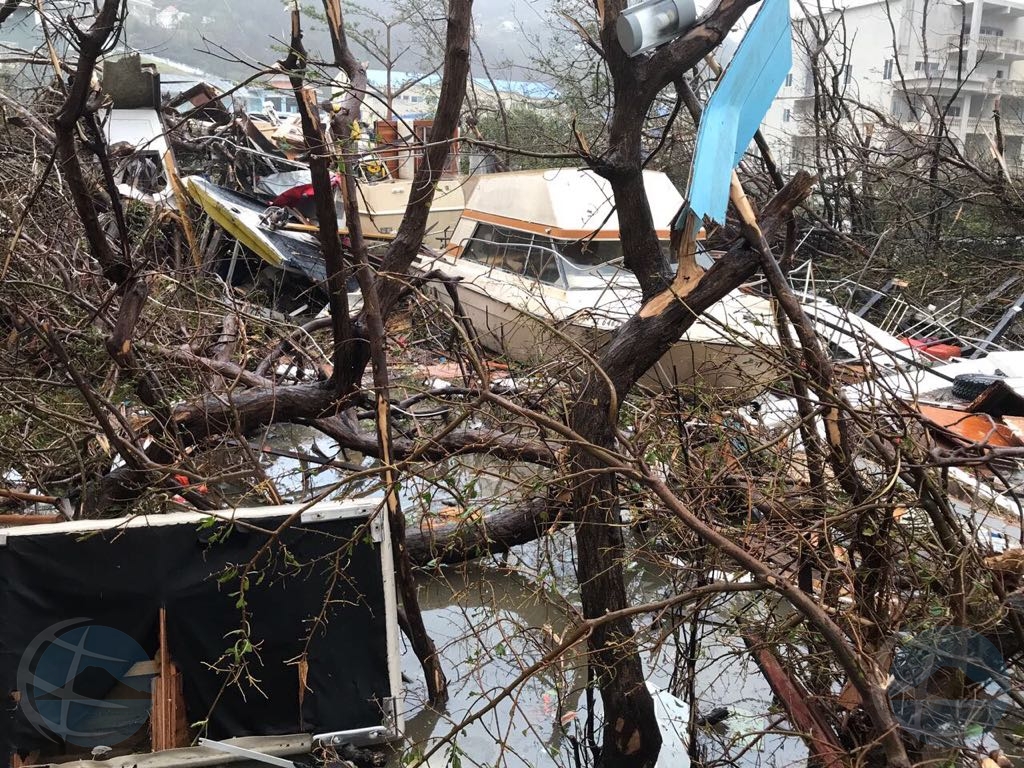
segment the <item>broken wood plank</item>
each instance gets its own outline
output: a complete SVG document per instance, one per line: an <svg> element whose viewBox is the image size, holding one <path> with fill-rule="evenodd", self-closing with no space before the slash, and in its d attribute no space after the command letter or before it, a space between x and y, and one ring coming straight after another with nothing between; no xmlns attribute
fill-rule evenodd
<svg viewBox="0 0 1024 768"><path fill-rule="evenodd" d="M9 527L48 524L63 522L67 519L61 515L9 514L0 514L0 527ZM5 494L0 494L0 496L5 496Z"/></svg>
<svg viewBox="0 0 1024 768"><path fill-rule="evenodd" d="M159 615L159 648L156 664L158 671L152 686L152 709L150 717L151 747L153 752L182 747L189 743L182 679L180 671L171 659L168 646L165 608L161 608Z"/></svg>
<svg viewBox="0 0 1024 768"><path fill-rule="evenodd" d="M1021 443L1006 425L996 421L993 417L985 413L973 413L958 409L946 408L919 403L916 408L927 423L962 443L984 447L1019 447Z"/></svg>
<svg viewBox="0 0 1024 768"><path fill-rule="evenodd" d="M845 759L846 751L841 745L836 735L805 689L787 673L762 638L749 634L743 634L743 640L785 710L792 725L805 734L805 740L812 755L826 768L844 768L848 765Z"/></svg>

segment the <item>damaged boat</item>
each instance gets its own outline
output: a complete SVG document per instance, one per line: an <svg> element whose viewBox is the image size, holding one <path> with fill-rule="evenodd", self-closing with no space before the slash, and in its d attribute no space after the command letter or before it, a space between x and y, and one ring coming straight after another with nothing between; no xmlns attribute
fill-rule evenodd
<svg viewBox="0 0 1024 768"><path fill-rule="evenodd" d="M525 363L539 363L561 355L577 359L598 353L619 326L639 310L642 300L638 279L623 267L622 243L610 184L592 171L567 168L488 174L466 180L468 203L444 252L420 257L416 268L422 272L440 271L458 281L459 301L479 340L486 348ZM739 402L755 396L777 378L778 342L771 299L736 290L705 312L640 381L647 386L677 389L693 399L705 395ZM644 183L655 222L671 222L684 201L665 173L644 171ZM657 233L668 259L670 233L660 228ZM446 292L438 290L439 298L450 303ZM710 257L703 253L704 266L710 266Z"/></svg>

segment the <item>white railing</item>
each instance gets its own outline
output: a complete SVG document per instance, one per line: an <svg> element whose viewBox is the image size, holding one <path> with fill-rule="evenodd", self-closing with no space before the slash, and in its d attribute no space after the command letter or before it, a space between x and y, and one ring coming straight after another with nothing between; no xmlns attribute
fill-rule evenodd
<svg viewBox="0 0 1024 768"><path fill-rule="evenodd" d="M990 117L986 118L968 118L967 125L967 133L981 133L991 136L995 136L995 121ZM1004 136L1019 136L1024 134L1024 126L1019 119L1004 119L1001 122L1000 127ZM959 118L952 118L951 120L959 120Z"/></svg>
<svg viewBox="0 0 1024 768"><path fill-rule="evenodd" d="M1024 39L1013 37L985 34L980 34L978 38L978 46L980 51L1009 55L1024 56ZM948 47L958 53L961 48L961 39L959 35L949 35L948 40ZM962 42L964 50L968 46L970 38L969 33L964 35Z"/></svg>

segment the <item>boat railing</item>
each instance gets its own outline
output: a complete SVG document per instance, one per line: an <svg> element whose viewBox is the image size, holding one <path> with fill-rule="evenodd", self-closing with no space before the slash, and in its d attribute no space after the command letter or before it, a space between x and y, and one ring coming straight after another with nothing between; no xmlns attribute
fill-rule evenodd
<svg viewBox="0 0 1024 768"><path fill-rule="evenodd" d="M866 318L870 315L873 323L886 332L901 338L926 340L958 345L973 357L997 351L1004 351L1008 348L999 342L1000 330L1005 327L1006 315L995 328L991 328L975 316L982 305L967 308L961 298L951 299L941 306L921 305L908 298L901 290L905 285L894 278L881 288L873 288L852 277L824 280L814 277L812 264L809 260L788 272L791 286L806 301L813 297L825 298L852 316ZM990 301L1011 284L1006 283L982 301ZM1015 306L1024 305L1024 296L1022 296ZM757 282L749 284L765 290Z"/></svg>

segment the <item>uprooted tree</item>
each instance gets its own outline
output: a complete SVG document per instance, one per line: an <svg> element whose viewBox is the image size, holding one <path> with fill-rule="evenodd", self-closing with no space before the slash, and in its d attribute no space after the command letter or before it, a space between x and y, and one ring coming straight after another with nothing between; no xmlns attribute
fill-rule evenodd
<svg viewBox="0 0 1024 768"><path fill-rule="evenodd" d="M477 347L458 316L420 293L424 278L410 273L464 101L470 58L471 0L452 0L448 10L442 86L433 126L402 225L375 268L359 233L355 176L358 149L349 138L367 78L348 45L340 2L322 2L332 44L331 69L344 71L349 85L324 132L308 83L326 75L304 50L300 14L293 10L289 50L276 69L289 75L299 106L316 199L330 305L330 318L300 327L256 312L209 271L202 238L187 236L183 211L156 211L120 201L100 123L103 100L92 79L99 57L114 46L126 7L119 0L107 0L86 19L61 19L68 44L50 90L28 106L4 95L2 166L4 372L9 386L2 425L3 499L9 506L48 505L68 517L159 509L175 494L199 509L282 498L258 458L259 437L276 425L300 423L379 461L369 473L336 457L318 459L353 475L303 498L322 498L373 475L386 494L409 637L424 668L431 700L443 705L446 679L418 611L412 567L461 562L572 526L582 614L537 663L479 707L492 708L528 676L582 647L602 706L600 737L591 726L581 761L604 766L651 766L662 743L639 649L646 641L637 619L674 610L672 631L685 634L713 596L747 591L780 608L737 625L764 668L783 658L794 696L778 692L790 722L820 763L907 765L937 756L918 745L892 715L886 684L896 633L940 616L956 626L974 626L1009 653L1024 646L1019 620L1001 599L1019 585L1019 572L987 569L932 466L943 462L906 411L867 415L845 401L836 372L778 266L794 249L793 216L815 184L806 172L785 181L773 168L774 189L756 212L737 180L733 190L734 214L720 236L729 248L707 271L698 266L687 235L675 234L675 265L665 264L641 174L661 143L649 141L651 106L670 95L683 121L701 118L688 76L752 2L722 1L683 36L647 57L626 58L613 33L622 2L604 2L575 24L611 86L605 133L588 141L581 130L571 152L612 183L627 268L637 277L646 301L642 309L616 331L593 365L585 360L557 386L525 382L514 395L493 392ZM800 456L783 451L778 435L747 441L737 456L735 433L711 416L721 403L684 404L636 387L640 378L710 306L760 272L780 307L778 364L799 408ZM402 475L418 474L471 453L545 468L541 483L521 485L515 503L499 514L406 531L398 489ZM466 371L465 386L395 401L396 356L388 331L410 301L444 329ZM678 592L659 604L631 605L623 571L640 550L680 576ZM455 410L441 427L399 428L394 419L417 398ZM343 170L350 242L342 248L331 190L330 169ZM625 505L661 532L636 539L619 524ZM319 371L313 381L290 382L277 364L285 357ZM897 526L895 511L917 509L926 520L924 534ZM355 274L364 308L350 317L345 284ZM748 584L707 578L712 567L749 574ZM691 631L685 659L694 665L700 646ZM809 649L819 664L809 669L799 659ZM697 756L696 716L691 721L691 751Z"/></svg>

